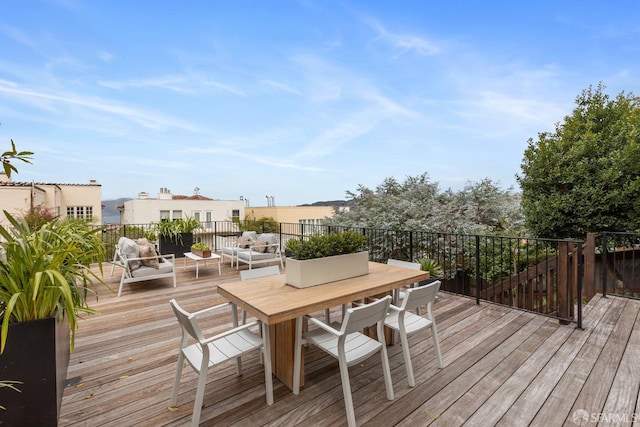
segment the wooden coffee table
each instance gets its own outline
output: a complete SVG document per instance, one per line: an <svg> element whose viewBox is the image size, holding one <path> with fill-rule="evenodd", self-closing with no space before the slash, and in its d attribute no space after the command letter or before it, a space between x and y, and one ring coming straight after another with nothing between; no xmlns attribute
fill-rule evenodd
<svg viewBox="0 0 640 427"><path fill-rule="evenodd" d="M206 269L206 260L218 260L218 267L219 275L221 275L221 256L213 253L208 257L202 257L191 252L184 252L184 268L186 271L187 263L187 258L195 260L196 264L196 280L199 276L199 262L204 261Z"/></svg>

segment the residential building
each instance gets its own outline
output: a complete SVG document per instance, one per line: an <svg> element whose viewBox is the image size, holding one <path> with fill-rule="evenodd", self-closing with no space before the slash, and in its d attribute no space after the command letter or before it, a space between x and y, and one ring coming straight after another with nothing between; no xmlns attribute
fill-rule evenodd
<svg viewBox="0 0 640 427"><path fill-rule="evenodd" d="M205 224L205 228L209 228L208 224L217 221L227 221L244 217L244 200L217 200L199 194L198 188L193 196L173 195L168 188L160 188L157 198L150 198L148 193L144 192L139 193L137 198L125 202L121 208L121 224L148 224L165 218L172 219L194 217Z"/></svg>
<svg viewBox="0 0 640 427"><path fill-rule="evenodd" d="M90 220L93 224L102 224L101 185L94 180L90 180L88 184L73 184L30 182L14 182L3 173L0 176L0 209L4 210L13 215L21 215L36 207L42 207L47 209L55 215L63 218L72 217ZM6 221L3 215L0 221Z"/></svg>
<svg viewBox="0 0 640 427"><path fill-rule="evenodd" d="M247 219L256 220L263 217L268 217L273 218L276 222L287 223L295 223L307 225L321 225L326 218L333 217L335 209L333 206L268 206L264 207L246 207L245 211L247 215Z"/></svg>

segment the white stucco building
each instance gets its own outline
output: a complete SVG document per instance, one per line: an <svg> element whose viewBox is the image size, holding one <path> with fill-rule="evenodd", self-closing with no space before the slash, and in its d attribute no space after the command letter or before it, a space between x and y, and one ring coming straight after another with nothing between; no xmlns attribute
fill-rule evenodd
<svg viewBox="0 0 640 427"><path fill-rule="evenodd" d="M9 179L6 174L0 173L0 210L5 210L13 215L23 215L32 208L42 207L47 209L57 216L62 217L72 217L90 220L93 224L101 224L102 218L101 185L94 180L90 180L88 184L73 184L30 182L15 182ZM6 222L4 215L0 215L0 221Z"/></svg>
<svg viewBox="0 0 640 427"><path fill-rule="evenodd" d="M157 198L150 198L147 192L139 193L138 198L126 201L121 208L121 224L148 224L152 222L157 222L164 218L174 219L179 218L194 217L204 223L207 229L207 223L218 221L229 221L235 218L244 219L244 200L216 200L197 194L191 196L173 195L168 188L161 188Z"/></svg>

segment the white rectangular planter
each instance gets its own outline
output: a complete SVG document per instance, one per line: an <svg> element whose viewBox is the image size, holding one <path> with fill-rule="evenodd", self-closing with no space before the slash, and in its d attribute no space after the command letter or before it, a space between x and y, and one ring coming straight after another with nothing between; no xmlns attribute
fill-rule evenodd
<svg viewBox="0 0 640 427"><path fill-rule="evenodd" d="M358 253L326 257L300 261L289 258L286 261L286 283L299 288L303 288L368 274L369 268L368 260L369 256L368 251L363 251Z"/></svg>

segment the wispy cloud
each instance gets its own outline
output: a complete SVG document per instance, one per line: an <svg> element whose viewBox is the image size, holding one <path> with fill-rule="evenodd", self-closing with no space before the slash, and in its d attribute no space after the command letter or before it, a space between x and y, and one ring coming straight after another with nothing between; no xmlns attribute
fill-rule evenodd
<svg viewBox="0 0 640 427"><path fill-rule="evenodd" d="M290 93L296 95L302 95L302 93L289 85L279 82L271 80L262 80L261 83L279 90Z"/></svg>
<svg viewBox="0 0 640 427"><path fill-rule="evenodd" d="M44 101L55 104L60 106L64 105L81 107L116 116L123 120L135 123L145 128L158 130L170 128L174 128L191 131L196 131L200 129L197 126L178 119L161 114L142 109L138 109L113 101L96 97L86 97L76 96L70 93L56 93L49 91L40 91L33 89L24 89L17 85L4 81L0 81L0 93L6 94L33 104L38 101ZM40 108L46 108L41 103Z"/></svg>
<svg viewBox="0 0 640 427"><path fill-rule="evenodd" d="M225 155L246 159L259 164L284 169L291 169L308 171L313 172L317 172L322 170L321 168L314 166L305 166L293 161L289 161L286 159L274 157L262 154L253 154L250 152L245 152L228 148L218 147L212 147L210 148L193 148L187 149L188 151L201 153L214 154L218 156Z"/></svg>
<svg viewBox="0 0 640 427"><path fill-rule="evenodd" d="M151 87L160 88L180 93L191 93L193 90L183 87L186 82L185 78L181 76L162 76L164 77L159 77L143 79L137 79L117 81L98 81L97 83L101 86L119 90L130 88L147 88Z"/></svg>
<svg viewBox="0 0 640 427"><path fill-rule="evenodd" d="M153 77L146 78L115 81L108 81L104 80L98 81L98 85L113 89L120 90L130 88L158 88L178 93L187 94L201 93L203 88L210 88L240 96L246 96L244 92L230 85L221 83L207 78L189 75L171 75L167 76Z"/></svg>
<svg viewBox="0 0 640 427"><path fill-rule="evenodd" d="M367 19L365 20L377 33L377 39L386 42L395 49L399 50L400 55L407 52L413 52L423 56L431 56L441 53L442 49L441 46L426 38L418 35L410 34L401 34L390 31L376 20L372 19Z"/></svg>
<svg viewBox="0 0 640 427"><path fill-rule="evenodd" d="M107 52L103 50L100 50L96 52L96 56L101 60L106 63L110 63L114 60L116 56L113 54L109 52Z"/></svg>

